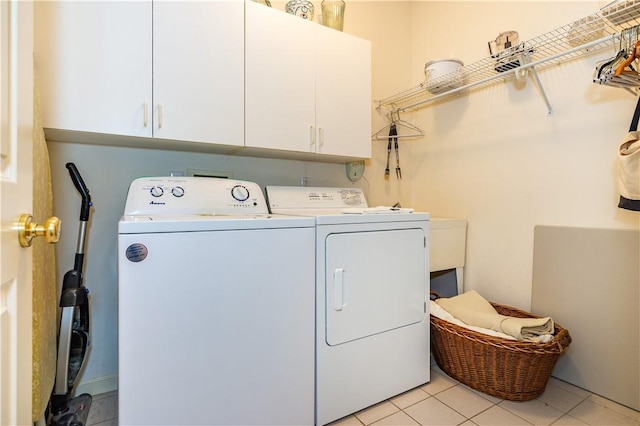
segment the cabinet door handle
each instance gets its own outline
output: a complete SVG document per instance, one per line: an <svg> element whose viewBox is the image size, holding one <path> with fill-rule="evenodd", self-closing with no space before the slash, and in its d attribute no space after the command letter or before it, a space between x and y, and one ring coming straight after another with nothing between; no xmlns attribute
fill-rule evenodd
<svg viewBox="0 0 640 426"><path fill-rule="evenodd" d="M323 127L318 127L318 146L321 147L323 146L324 142L324 131Z"/></svg>
<svg viewBox="0 0 640 426"><path fill-rule="evenodd" d="M161 129L163 125L163 108L162 104L158 104L158 128Z"/></svg>
<svg viewBox="0 0 640 426"><path fill-rule="evenodd" d="M143 122L145 129L148 125L148 103L146 100L144 103L144 110L143 115L144 113Z"/></svg>
<svg viewBox="0 0 640 426"><path fill-rule="evenodd" d="M310 142L310 146L312 146L316 143L315 134L314 126L312 125L310 125L310 131L309 136Z"/></svg>

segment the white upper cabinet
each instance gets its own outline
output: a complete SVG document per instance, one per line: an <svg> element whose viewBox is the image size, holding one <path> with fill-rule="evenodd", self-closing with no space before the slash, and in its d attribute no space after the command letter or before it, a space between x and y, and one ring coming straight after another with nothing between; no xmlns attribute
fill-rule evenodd
<svg viewBox="0 0 640 426"><path fill-rule="evenodd" d="M248 0L183 1L58 1L35 2L35 70L46 137L66 138L70 141L181 149L254 154L262 156L339 161L371 157L371 46L369 42Z"/></svg>
<svg viewBox="0 0 640 426"><path fill-rule="evenodd" d="M316 33L316 121L318 137L315 150L319 153L326 153L367 158L371 157L371 42L318 25Z"/></svg>
<svg viewBox="0 0 640 426"><path fill-rule="evenodd" d="M43 123L44 127L77 131L86 131L118 135L152 136L150 115L152 98L152 2L95 2L41 1L35 3L35 54L34 61L36 88L39 92Z"/></svg>
<svg viewBox="0 0 640 426"><path fill-rule="evenodd" d="M256 3L246 2L245 55L246 64L245 95L245 115L246 123L245 142L247 146L307 152L316 152L313 143L315 135L315 27L302 19Z"/></svg>
<svg viewBox="0 0 640 426"><path fill-rule="evenodd" d="M188 2L176 1L158 1L153 4L153 134L157 138L229 145L244 145L244 6L242 0Z"/></svg>
<svg viewBox="0 0 640 426"><path fill-rule="evenodd" d="M246 61L245 100L245 146L333 155L369 158L371 154L370 130L371 126L371 50L369 42L248 1L246 5L245 54Z"/></svg>
<svg viewBox="0 0 640 426"><path fill-rule="evenodd" d="M221 0L213 2L115 2L37 2L36 73L41 91L44 128L49 128L131 136L141 136L184 141L233 145L244 145L244 53L244 0Z"/></svg>

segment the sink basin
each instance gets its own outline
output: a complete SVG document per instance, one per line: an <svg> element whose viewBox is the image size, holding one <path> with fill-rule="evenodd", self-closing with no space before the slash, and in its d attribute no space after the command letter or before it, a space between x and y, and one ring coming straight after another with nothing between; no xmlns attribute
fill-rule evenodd
<svg viewBox="0 0 640 426"><path fill-rule="evenodd" d="M430 253L430 271L439 271L463 267L465 263L466 233L467 222L465 219L445 218L431 218L430 223L431 226L430 231L431 240Z"/></svg>

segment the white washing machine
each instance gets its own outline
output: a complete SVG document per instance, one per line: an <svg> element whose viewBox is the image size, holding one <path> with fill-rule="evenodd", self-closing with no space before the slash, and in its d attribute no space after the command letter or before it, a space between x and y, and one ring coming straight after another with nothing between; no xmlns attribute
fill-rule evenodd
<svg viewBox="0 0 640 426"><path fill-rule="evenodd" d="M304 425L314 423L314 390L315 222L309 218L270 215L261 190L255 183L227 179L158 177L137 179L130 186L124 214L118 225L118 285L119 423L125 425Z"/></svg>
<svg viewBox="0 0 640 426"><path fill-rule="evenodd" d="M323 425L425 383L430 380L430 325L428 308L429 292L429 214L387 209L369 209L362 190L355 188L266 187L272 213L308 216L316 219L316 425Z"/></svg>

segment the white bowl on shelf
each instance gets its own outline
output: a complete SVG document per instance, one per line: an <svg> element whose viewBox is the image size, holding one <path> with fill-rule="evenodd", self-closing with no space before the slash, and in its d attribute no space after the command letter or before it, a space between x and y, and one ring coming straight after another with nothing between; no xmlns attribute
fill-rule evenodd
<svg viewBox="0 0 640 426"><path fill-rule="evenodd" d="M456 59L441 59L427 62L425 65L426 87L429 92L435 95L460 87L464 84L464 79L462 71L463 61Z"/></svg>

